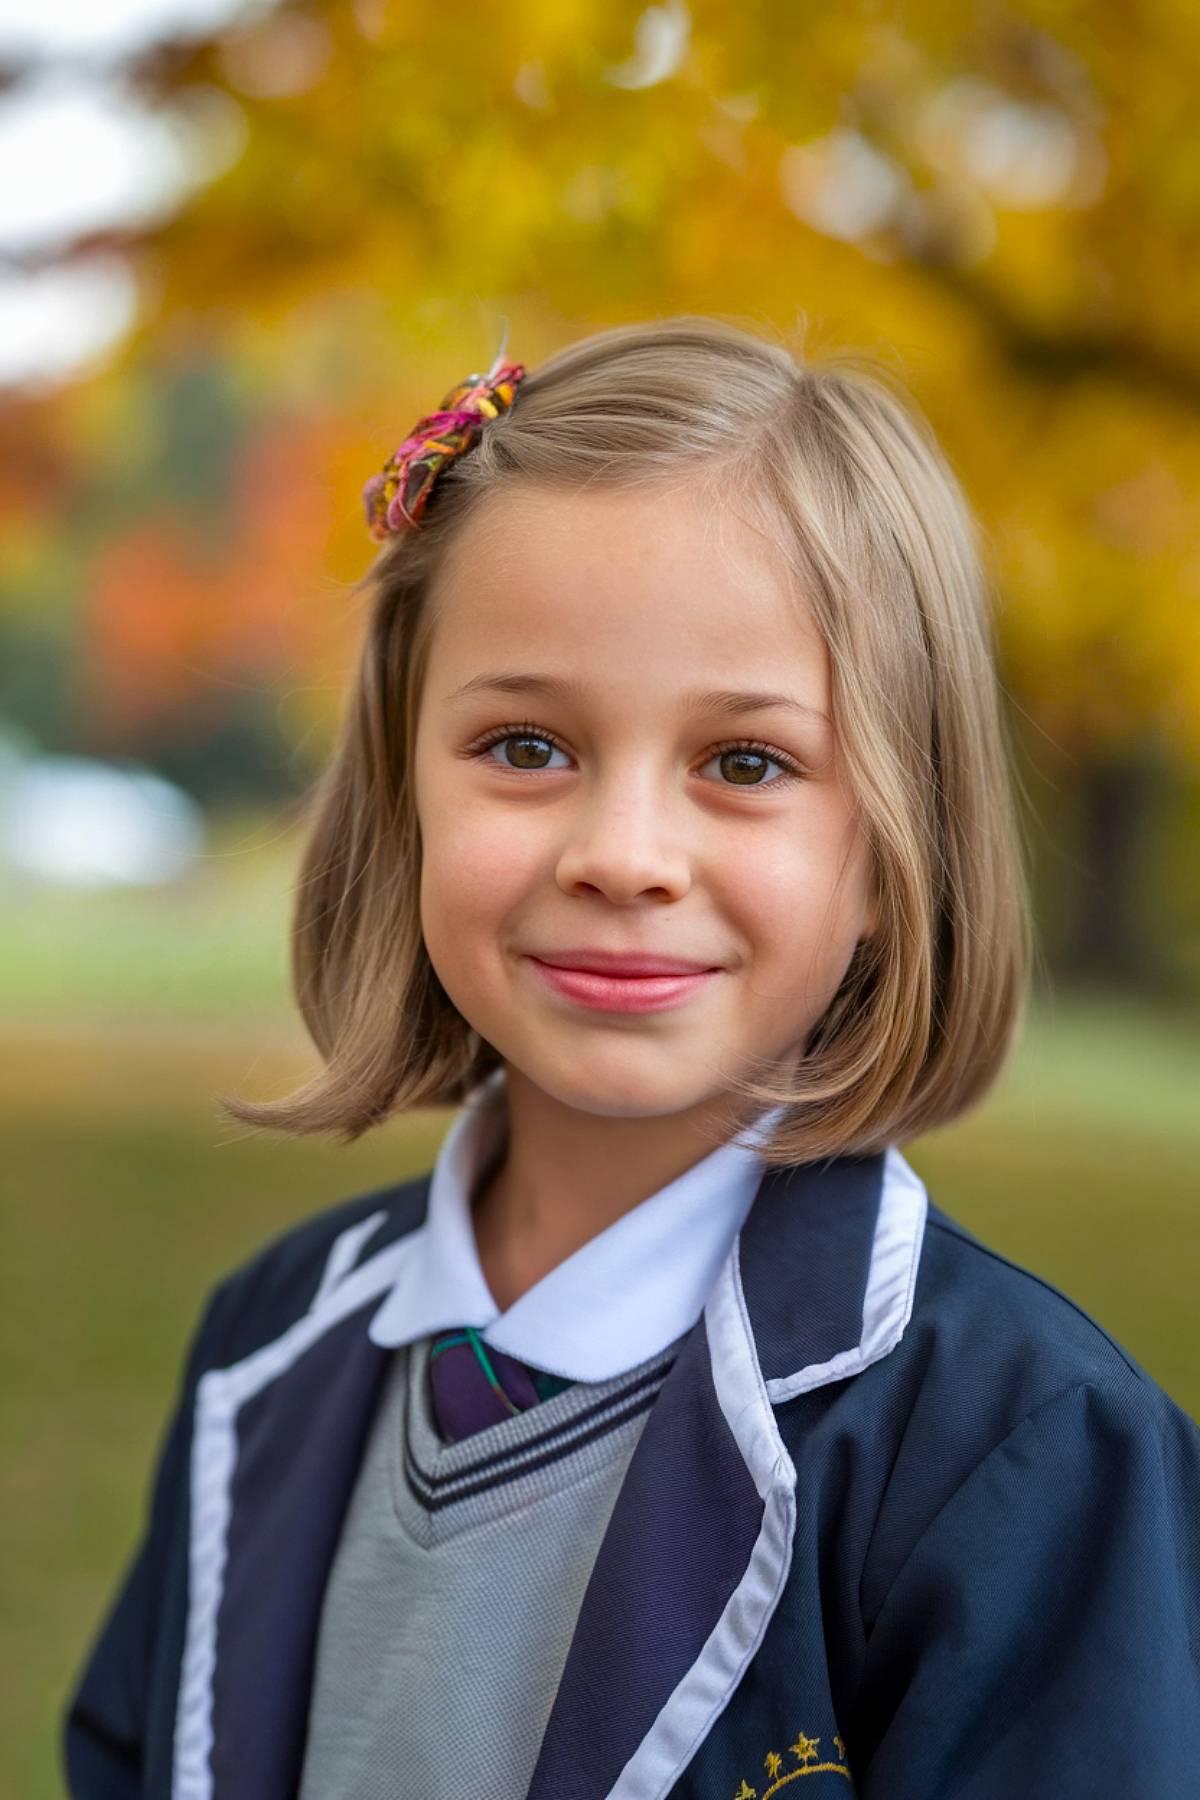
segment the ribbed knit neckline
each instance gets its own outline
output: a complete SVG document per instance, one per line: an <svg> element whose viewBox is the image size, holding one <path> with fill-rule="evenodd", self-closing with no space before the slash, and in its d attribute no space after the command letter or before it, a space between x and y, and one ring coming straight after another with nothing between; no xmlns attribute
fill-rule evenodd
<svg viewBox="0 0 1200 1800"><path fill-rule="evenodd" d="M491 1522L537 1501L630 1453L681 1345L682 1339L628 1372L598 1383L576 1383L556 1396L453 1444L443 1443L433 1417L428 1384L429 1337L397 1351L381 1403L387 1419L391 1489L400 1520L416 1541L429 1545L457 1531Z"/></svg>

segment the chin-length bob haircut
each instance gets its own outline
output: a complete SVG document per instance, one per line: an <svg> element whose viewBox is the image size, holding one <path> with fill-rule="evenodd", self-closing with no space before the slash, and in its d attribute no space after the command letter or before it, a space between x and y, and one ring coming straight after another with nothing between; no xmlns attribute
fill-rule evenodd
<svg viewBox="0 0 1200 1800"><path fill-rule="evenodd" d="M354 1141L370 1128L408 1110L459 1103L501 1060L451 1003L426 954L419 917L420 839L413 784L415 728L432 628L427 597L450 544L481 501L515 482L568 489L701 480L777 544L828 645L836 745L873 862L877 926L856 948L833 1000L789 1058L730 1073L729 1090L746 1097L746 1117L785 1104L762 1158L775 1166L880 1150L952 1121L985 1095L1005 1063L1024 1008L1033 946L1026 871L994 660L989 593L974 518L927 424L890 378L855 355L810 359L728 322L686 316L600 331L565 348L526 376L512 404L439 476L418 529L386 541L360 585L371 601L360 658L332 758L310 794L311 822L295 889L291 963L296 1000L324 1066L290 1098L264 1104L217 1096L243 1124Z"/></svg>

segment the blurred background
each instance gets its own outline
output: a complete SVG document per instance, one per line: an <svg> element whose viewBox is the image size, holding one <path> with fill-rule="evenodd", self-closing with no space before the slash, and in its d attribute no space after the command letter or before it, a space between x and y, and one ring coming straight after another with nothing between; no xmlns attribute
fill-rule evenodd
<svg viewBox="0 0 1200 1800"><path fill-rule="evenodd" d="M432 6L394 1L0 0L0 1004L6 1253L0 1268L5 1575L0 1611L0 1794L56 1795L58 1712L136 1536L187 1333L211 1284L277 1229L339 1198L428 1168L449 1114L397 1121L353 1148L254 1137L218 1112L217 1092L277 1097L314 1066L288 992L287 923L302 800L330 745L363 620L350 588L372 559L359 493L417 418L467 371L489 365L507 321L510 353L531 365L580 334L620 321L692 310L874 356L916 395L958 470L986 533L1041 945L1034 1007L1009 1074L975 1117L906 1148L939 1203L996 1248L1066 1289L1193 1415L1200 1416L1195 1296L1200 1260L1200 507L1200 141L1200 15L1181 0L893 6L535 0Z"/></svg>

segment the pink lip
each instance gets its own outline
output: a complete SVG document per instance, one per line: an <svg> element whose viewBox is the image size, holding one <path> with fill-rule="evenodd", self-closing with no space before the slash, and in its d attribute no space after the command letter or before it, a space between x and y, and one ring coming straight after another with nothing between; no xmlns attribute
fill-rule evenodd
<svg viewBox="0 0 1200 1800"><path fill-rule="evenodd" d="M720 971L714 968L692 970L686 973L639 975L615 975L577 968L561 967L530 956L529 961L548 985L567 998L593 1009L629 1013L642 1013L667 1009L682 1004Z"/></svg>
<svg viewBox="0 0 1200 1800"><path fill-rule="evenodd" d="M619 952L596 949L572 948L535 957L539 962L558 968L584 970L616 976L637 977L703 973L711 969L713 965L691 959L631 952Z"/></svg>

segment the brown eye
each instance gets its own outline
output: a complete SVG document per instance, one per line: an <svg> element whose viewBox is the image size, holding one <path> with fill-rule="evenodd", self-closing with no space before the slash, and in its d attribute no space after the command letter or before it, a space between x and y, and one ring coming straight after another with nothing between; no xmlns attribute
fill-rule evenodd
<svg viewBox="0 0 1200 1800"><path fill-rule="evenodd" d="M552 752L553 747L544 739L527 735L510 737L499 741L508 746L516 746L515 750L509 749L506 753L507 759L513 767L526 768L541 768L545 766L544 761L537 760L547 748Z"/></svg>
<svg viewBox="0 0 1200 1800"><path fill-rule="evenodd" d="M523 727L505 727L493 732L472 754L482 759L491 760L496 765L518 773L538 773L551 766L544 760L547 749L551 754L562 749L556 739L546 732ZM504 750L503 756L493 756L492 752L502 746Z"/></svg>
<svg viewBox="0 0 1200 1800"><path fill-rule="evenodd" d="M803 777L803 771L791 758L767 745L753 741L741 741L717 746L709 757L709 762L718 764L724 779L719 785L777 789ZM774 776L766 776L766 767L773 765L781 772Z"/></svg>
<svg viewBox="0 0 1200 1800"><path fill-rule="evenodd" d="M744 785L759 784L765 765L771 760L759 752L740 749L721 752L720 759L724 772L735 784Z"/></svg>

